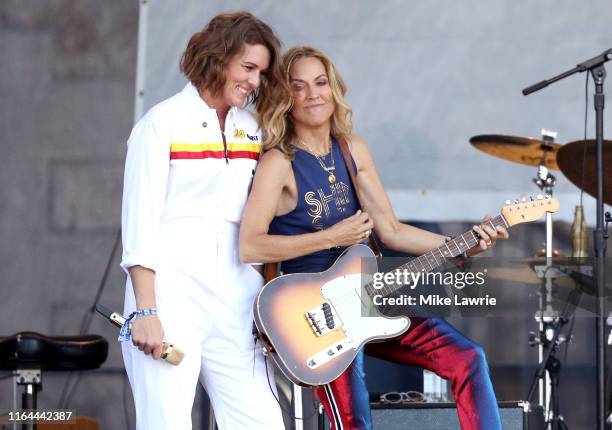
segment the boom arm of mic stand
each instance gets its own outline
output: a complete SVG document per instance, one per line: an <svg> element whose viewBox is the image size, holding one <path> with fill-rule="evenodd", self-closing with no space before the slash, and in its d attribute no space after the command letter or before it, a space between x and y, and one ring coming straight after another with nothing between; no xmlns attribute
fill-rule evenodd
<svg viewBox="0 0 612 430"><path fill-rule="evenodd" d="M597 56L583 62L579 64L574 68L554 77L537 83L522 90L522 94L526 96L532 93L540 90L555 82L565 78L576 73L584 72L604 63L608 61L612 60L612 49L610 49Z"/></svg>

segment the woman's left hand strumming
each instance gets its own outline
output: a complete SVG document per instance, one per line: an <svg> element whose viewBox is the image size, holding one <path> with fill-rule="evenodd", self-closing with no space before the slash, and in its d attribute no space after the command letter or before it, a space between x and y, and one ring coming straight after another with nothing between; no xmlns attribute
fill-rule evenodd
<svg viewBox="0 0 612 430"><path fill-rule="evenodd" d="M473 230L479 239L477 245L468 250L466 254L470 257L480 253L495 246L497 239L508 239L509 235L507 230L502 226L497 226L494 229L490 222L491 218L492 218L490 214L486 214L483 219L480 225L474 225Z"/></svg>

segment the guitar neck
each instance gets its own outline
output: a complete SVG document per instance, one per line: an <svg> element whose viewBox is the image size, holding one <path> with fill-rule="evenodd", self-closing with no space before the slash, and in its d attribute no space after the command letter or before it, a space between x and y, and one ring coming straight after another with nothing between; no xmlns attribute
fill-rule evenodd
<svg viewBox="0 0 612 430"><path fill-rule="evenodd" d="M478 244L479 240L473 230L469 230L438 247L418 257L395 269L394 271L413 273L418 272L429 272L441 266L447 260L458 256L470 249ZM370 283L364 286L367 293L372 297L375 295L381 295L384 297L392 295L406 285L395 283L382 287L384 288L377 289ZM502 215L499 215L486 222L494 229L498 226L509 227Z"/></svg>

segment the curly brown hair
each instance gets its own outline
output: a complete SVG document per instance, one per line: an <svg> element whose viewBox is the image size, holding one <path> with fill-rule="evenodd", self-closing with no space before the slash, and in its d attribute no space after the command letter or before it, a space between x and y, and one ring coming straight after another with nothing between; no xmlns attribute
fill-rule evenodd
<svg viewBox="0 0 612 430"><path fill-rule="evenodd" d="M242 51L245 44L254 45L263 45L268 49L270 56L270 63L267 71L263 74L260 87L249 96L248 103L255 103L258 113L261 109L262 100L267 100L271 94L271 88L283 83L283 74L280 59L280 41L269 26L248 12L242 11L217 15L205 26L203 30L194 34L189 41L180 61L180 69L199 91L205 88L214 96L220 93L225 83L225 69L230 60Z"/></svg>

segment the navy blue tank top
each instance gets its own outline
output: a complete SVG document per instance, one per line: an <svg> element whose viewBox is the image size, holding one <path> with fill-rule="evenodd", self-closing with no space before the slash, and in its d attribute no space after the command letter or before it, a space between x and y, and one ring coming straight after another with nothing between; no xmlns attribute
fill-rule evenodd
<svg viewBox="0 0 612 430"><path fill-rule="evenodd" d="M295 235L315 232L332 226L338 222L354 214L360 208L338 143L332 139L332 152L323 158L324 163L328 168L331 164L331 158L333 154L336 182L330 185L328 173L324 170L315 156L298 148L292 163L292 167L297 187L297 204L294 210L284 215L274 217L269 228L269 233L277 235ZM284 273L306 273L319 272L327 269L346 248L336 247L331 249L319 251L311 254L282 262L281 269ZM356 171L355 162L351 159L353 165Z"/></svg>

